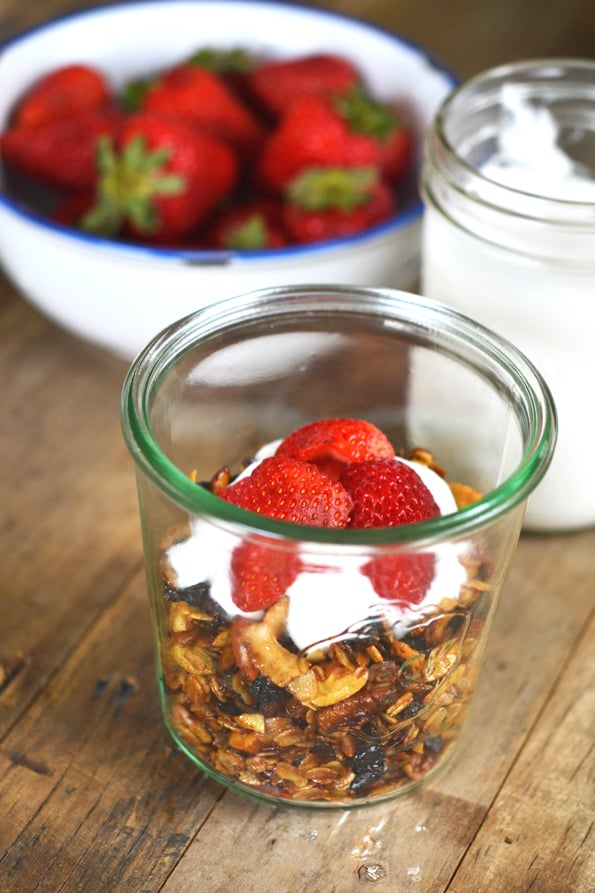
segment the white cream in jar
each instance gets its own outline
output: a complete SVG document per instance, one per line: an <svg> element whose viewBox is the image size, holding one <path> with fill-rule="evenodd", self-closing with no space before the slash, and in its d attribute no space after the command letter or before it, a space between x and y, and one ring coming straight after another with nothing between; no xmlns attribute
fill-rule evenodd
<svg viewBox="0 0 595 893"><path fill-rule="evenodd" d="M593 330L595 326L595 63L579 60L543 60L502 67L483 74L454 91L441 108L427 141L423 188L426 205L423 228L422 287L424 294L452 305L515 343L541 371L553 394L559 421L558 443L550 469L528 501L525 526L536 531L574 530L595 524L595 487L585 482L582 457L595 444L595 403L591 397L595 380Z"/></svg>

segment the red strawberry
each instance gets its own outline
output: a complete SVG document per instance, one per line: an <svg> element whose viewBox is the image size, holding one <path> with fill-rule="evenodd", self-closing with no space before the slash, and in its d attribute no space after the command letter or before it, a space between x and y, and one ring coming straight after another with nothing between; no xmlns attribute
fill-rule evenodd
<svg viewBox="0 0 595 893"><path fill-rule="evenodd" d="M263 108L273 115L277 116L284 111L296 100L313 94L326 95L343 93L360 81L360 74L356 67L347 59L331 54L314 54L295 59L263 63L244 77L244 84L249 94L256 99Z"/></svg>
<svg viewBox="0 0 595 893"><path fill-rule="evenodd" d="M391 157L393 133L400 128L396 118L388 107L375 103L371 104L374 114L364 115L362 108L369 112L371 100L358 90L349 95L332 99L317 95L298 100L290 106L265 144L258 166L258 176L263 185L274 191L282 191L304 168L331 167L346 167L350 168L373 167L386 168L393 178L399 174L398 163Z"/></svg>
<svg viewBox="0 0 595 893"><path fill-rule="evenodd" d="M268 607L284 595L299 573L301 564L297 554L279 548L246 540L233 551L231 561L232 601L242 611L258 611Z"/></svg>
<svg viewBox="0 0 595 893"><path fill-rule="evenodd" d="M126 232L164 242L186 235L198 226L231 191L235 184L237 169L235 156L226 144L199 132L184 123L161 115L141 112L128 118L118 134L116 148L108 142L102 143L99 156L100 166L99 199L97 206L84 220L85 229L107 235L116 235L124 225Z"/></svg>
<svg viewBox="0 0 595 893"><path fill-rule="evenodd" d="M399 184L411 169L414 155L412 138L409 132L403 128L395 127L380 148L379 164L385 178L393 185Z"/></svg>
<svg viewBox="0 0 595 893"><path fill-rule="evenodd" d="M42 121L25 127L12 127L0 135L0 153L5 163L25 175L56 187L71 190L93 189L96 177L96 154L99 137L113 135L122 121L121 114L109 108L102 107L88 109L76 114Z"/></svg>
<svg viewBox="0 0 595 893"><path fill-rule="evenodd" d="M194 65L203 67L217 74L227 85L235 95L244 96L244 80L247 73L253 68L254 60L251 54L247 49L240 47L234 47L227 49L206 46L196 51L188 61Z"/></svg>
<svg viewBox="0 0 595 893"><path fill-rule="evenodd" d="M371 423L360 419L332 418L315 421L297 429L282 441L276 451L276 455L289 457L300 461L313 463L324 473L333 480L338 480L342 470L351 462L360 462L376 458L389 458L394 456L394 450L389 440L381 430Z"/></svg>
<svg viewBox="0 0 595 893"><path fill-rule="evenodd" d="M344 470L339 479L353 500L353 506L349 526L357 528L386 527L412 523L430 519L440 516L440 510L428 488L414 469L406 463L394 458L387 458L349 464Z"/></svg>
<svg viewBox="0 0 595 893"><path fill-rule="evenodd" d="M343 96L337 97L334 103L335 107L354 132L369 139L375 147L377 154L376 161L386 179L394 185L400 181L410 168L413 157L413 145L410 133L404 129L395 111L387 104L374 100L360 88L356 87Z"/></svg>
<svg viewBox="0 0 595 893"><path fill-rule="evenodd" d="M287 190L288 200L285 207L284 223L290 237L298 243L309 243L352 236L386 220L396 212L396 199L391 189L378 178L378 172L373 168L314 168L305 170L290 183Z"/></svg>
<svg viewBox="0 0 595 893"><path fill-rule="evenodd" d="M14 126L31 126L68 115L76 114L84 109L95 108L108 103L110 98L110 90L107 80L100 71L86 64L70 64L53 70L36 81L18 104L14 113Z"/></svg>
<svg viewBox="0 0 595 893"><path fill-rule="evenodd" d="M265 133L262 126L252 113L235 95L221 77L201 66L190 63L184 63L169 70L148 89L141 101L141 107L148 111L162 113L199 127L211 135L227 142L242 155L252 155L261 145Z"/></svg>
<svg viewBox="0 0 595 893"><path fill-rule="evenodd" d="M281 204L274 200L261 199L248 202L238 203L218 212L208 229L204 240L208 246L218 249L249 251L282 247L287 244L287 238L283 229Z"/></svg>
<svg viewBox="0 0 595 893"><path fill-rule="evenodd" d="M368 576L375 590L380 597L394 602L405 602L409 604L419 604L433 581L435 572L435 555L431 553L398 553L396 554L376 557L362 567L362 573Z"/></svg>
<svg viewBox="0 0 595 893"><path fill-rule="evenodd" d="M82 219L95 205L95 195L91 192L79 192L69 195L54 208L51 215L51 219L55 222L65 226L78 227Z"/></svg>
<svg viewBox="0 0 595 893"><path fill-rule="evenodd" d="M347 526L352 501L341 484L329 480L316 466L285 457L270 457L262 461L249 476L229 485L221 490L219 495L224 499L242 508L259 513L267 517L300 525L338 528Z"/></svg>
<svg viewBox="0 0 595 893"><path fill-rule="evenodd" d="M405 463L393 458L349 464L339 478L353 499L353 509L349 526L360 528L395 526L427 520L439 516L440 511L431 493L415 470ZM375 590L380 597L396 602L403 601L413 605L421 602L434 577L435 569L435 555L430 553L402 553L379 555L363 566L362 572L369 577Z"/></svg>
<svg viewBox="0 0 595 893"><path fill-rule="evenodd" d="M273 191L283 192L287 185L305 168L328 166L337 167L360 167L373 164L377 153L369 144L368 140L352 134L343 118L336 112L331 102L323 96L313 95L294 102L285 113L273 133L268 137L260 158L257 173L262 184Z"/></svg>

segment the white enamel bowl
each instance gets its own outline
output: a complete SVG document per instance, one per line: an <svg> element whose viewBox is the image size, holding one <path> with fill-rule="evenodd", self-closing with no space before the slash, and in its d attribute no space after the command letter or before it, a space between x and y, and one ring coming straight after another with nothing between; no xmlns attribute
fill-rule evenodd
<svg viewBox="0 0 595 893"><path fill-rule="evenodd" d="M317 282L410 288L418 273L422 206L416 193L393 219L357 237L322 244L255 253L190 252L142 247L91 236L51 223L0 190L0 261L6 274L28 300L59 325L129 361L164 326L206 304L260 287ZM127 80L154 72L184 58L201 47L235 48L242 46L274 59L321 51L343 54L358 65L372 94L397 106L416 137L418 160L423 136L444 96L454 87L454 76L424 50L387 31L359 20L320 9L252 0L134 0L129 2L81 11L44 24L13 39L0 48L0 129L4 128L16 99L39 77L58 65L83 60L101 67L118 90Z"/></svg>

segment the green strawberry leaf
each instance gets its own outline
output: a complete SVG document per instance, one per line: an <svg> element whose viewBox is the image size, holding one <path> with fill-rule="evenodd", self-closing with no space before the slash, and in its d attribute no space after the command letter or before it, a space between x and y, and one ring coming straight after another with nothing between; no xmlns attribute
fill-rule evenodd
<svg viewBox="0 0 595 893"><path fill-rule="evenodd" d="M143 232L149 233L155 229L158 219L155 207L150 200L143 196L137 196L130 199L127 205L126 216L137 229Z"/></svg>
<svg viewBox="0 0 595 893"><path fill-rule="evenodd" d="M81 224L84 229L99 235L113 236L118 234L127 219L140 231L149 234L154 231L158 222L158 212L154 201L157 197L176 195L183 191L186 182L183 176L163 171L171 153L166 149L148 150L143 136L139 135L130 141L119 154L108 137L99 138L97 149L97 167L99 179L97 204L83 218Z"/></svg>
<svg viewBox="0 0 595 893"><path fill-rule="evenodd" d="M287 197L289 202L306 211L323 211L333 209L349 211L367 203L370 199L371 191L379 176L377 169L373 167L355 168L327 167L329 168L307 168L295 177L287 186Z"/></svg>
<svg viewBox="0 0 595 893"><path fill-rule="evenodd" d="M154 185L154 194L159 195L175 195L181 192L185 184L185 178L180 175L171 174L161 177Z"/></svg>
<svg viewBox="0 0 595 893"><path fill-rule="evenodd" d="M216 49L209 47L204 47L197 51L190 57L189 62L197 66L205 68L213 72L221 74L232 73L244 73L250 70L253 66L252 58L246 50L241 48L236 48L225 51Z"/></svg>
<svg viewBox="0 0 595 893"><path fill-rule="evenodd" d="M154 82L149 79L136 79L126 84L120 93L119 98L120 103L125 110L131 112L139 110L145 96Z"/></svg>
<svg viewBox="0 0 595 893"><path fill-rule="evenodd" d="M87 232L98 235L113 236L119 232L121 225L121 216L119 208L112 202L106 201L101 201L84 215L79 222L79 226Z"/></svg>
<svg viewBox="0 0 595 893"><path fill-rule="evenodd" d="M237 250L256 250L266 247L267 232L265 220L262 215L257 214L248 219L240 225L235 227L229 240L229 248Z"/></svg>
<svg viewBox="0 0 595 893"><path fill-rule="evenodd" d="M354 86L346 94L336 97L333 101L335 108L347 122L352 130L359 134L373 137L382 142L386 142L395 129L400 126L397 116L389 106L373 99L359 86Z"/></svg>

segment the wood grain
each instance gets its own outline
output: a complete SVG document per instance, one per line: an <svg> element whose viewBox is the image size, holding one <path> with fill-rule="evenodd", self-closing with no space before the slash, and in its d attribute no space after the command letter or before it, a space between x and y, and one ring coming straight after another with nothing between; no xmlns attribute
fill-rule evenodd
<svg viewBox="0 0 595 893"><path fill-rule="evenodd" d="M0 750L0 800L3 814L0 831L0 890L15 893L59 889L66 878L76 877L78 888L88 891L159 889L169 871L223 792L221 788L208 780L172 747L160 718L153 669L153 647L143 575L139 574L97 621L91 631L28 710L26 715L3 741Z"/></svg>
<svg viewBox="0 0 595 893"><path fill-rule="evenodd" d="M86 348L69 336L54 329L37 314L14 299L3 305L0 315L0 342L7 347L0 352L0 377L12 385L3 392L3 424L0 435L0 455L9 486L4 487L2 523L6 545L2 563L5 579L10 581L9 606L3 619L0 659L11 671L11 680L0 698L0 730L6 730L50 677L95 618L101 607L113 599L132 570L139 565L141 553L132 464L120 434L118 414L119 391L125 366L106 355Z"/></svg>
<svg viewBox="0 0 595 893"><path fill-rule="evenodd" d="M595 844L593 831L594 781L593 744L595 740L595 694L592 683L595 676L595 653L593 649L595 617L577 641L575 649L562 666L559 683L554 688L517 762L507 778L465 860L449 889L454 893L473 893L477 890L503 889L515 893L523 891L590 893L595 889Z"/></svg>

